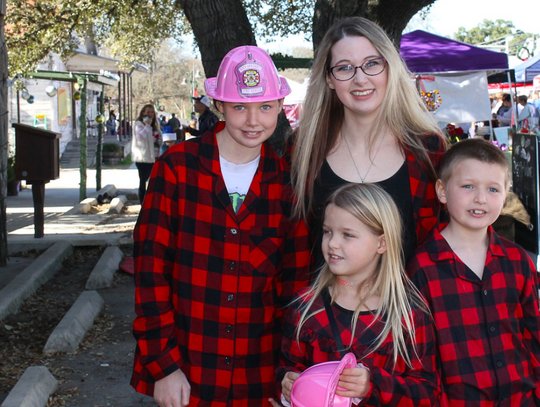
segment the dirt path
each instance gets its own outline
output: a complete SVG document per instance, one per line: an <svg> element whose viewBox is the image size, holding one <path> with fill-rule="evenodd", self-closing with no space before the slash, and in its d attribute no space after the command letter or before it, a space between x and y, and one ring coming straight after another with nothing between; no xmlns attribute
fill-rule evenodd
<svg viewBox="0 0 540 407"><path fill-rule="evenodd" d="M0 403L5 397L28 366L46 365L59 382L59 389L51 398L48 406L98 407L107 406L123 407L134 406L155 406L153 399L136 393L129 385L135 343L131 331L134 316L133 295L134 289L133 276L117 271L112 288L98 290L105 302L105 308L87 335L76 354L60 354L49 356L43 356L42 351L48 337L65 313L84 289L86 281L101 253L102 249L76 249L73 255L66 259L62 268L53 279L39 289L37 293L24 303L19 313L10 316L0 323ZM131 247L123 247L125 254L131 253Z"/></svg>

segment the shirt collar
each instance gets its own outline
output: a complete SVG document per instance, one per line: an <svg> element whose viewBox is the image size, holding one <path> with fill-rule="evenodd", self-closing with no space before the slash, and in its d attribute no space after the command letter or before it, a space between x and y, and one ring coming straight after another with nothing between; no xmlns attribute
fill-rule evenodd
<svg viewBox="0 0 540 407"><path fill-rule="evenodd" d="M221 171L219 157L219 152L217 146L216 134L225 128L225 122L219 121L215 127L213 132L207 132L201 136L199 155L200 164L216 175L220 175ZM284 160L280 159L275 153L272 147L267 142L263 142L261 150L261 158L259 164L258 171L262 171L262 175L261 182L266 182L278 175L279 172L285 170L284 165Z"/></svg>
<svg viewBox="0 0 540 407"><path fill-rule="evenodd" d="M427 250L431 260L435 263L441 263L454 262L455 258L455 254L438 229L434 229L432 232L432 238L426 242ZM491 225L489 226L487 231L488 235L488 246L486 260L486 265L490 265L491 273L492 274L501 270L497 262L492 264L492 260L499 257L505 257L509 255L499 236L494 231ZM468 280L464 267L458 267L455 263L455 271L458 277Z"/></svg>

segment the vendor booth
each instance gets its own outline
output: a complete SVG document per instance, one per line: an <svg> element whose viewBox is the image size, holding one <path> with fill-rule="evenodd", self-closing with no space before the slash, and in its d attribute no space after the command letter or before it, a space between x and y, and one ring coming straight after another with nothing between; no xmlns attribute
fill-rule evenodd
<svg viewBox="0 0 540 407"><path fill-rule="evenodd" d="M491 112L486 71L491 70L501 70L508 69L508 58L506 54L487 50L420 30L416 30L402 36L400 53L411 72L415 73L419 91L438 121L456 123L482 121L491 120Z"/></svg>
<svg viewBox="0 0 540 407"><path fill-rule="evenodd" d="M491 51L418 30L402 36L400 53L411 71L416 74L416 80L420 93L438 121L457 122L491 121L491 113L487 75L487 71L503 71L501 77L513 81L513 72L508 70L508 58L506 54ZM538 186L538 171L539 153L538 136L517 134L514 139L514 151L512 156L513 178L514 190L530 216L530 222L527 226L520 222L515 223L515 240L529 251L539 255L538 225L539 221ZM516 81L521 74L525 79L540 74L540 57L536 57L517 67L515 71Z"/></svg>
<svg viewBox="0 0 540 407"><path fill-rule="evenodd" d="M517 83L529 83L533 82L535 76L540 75L540 54L539 54L525 61L514 68L515 74L515 78Z"/></svg>

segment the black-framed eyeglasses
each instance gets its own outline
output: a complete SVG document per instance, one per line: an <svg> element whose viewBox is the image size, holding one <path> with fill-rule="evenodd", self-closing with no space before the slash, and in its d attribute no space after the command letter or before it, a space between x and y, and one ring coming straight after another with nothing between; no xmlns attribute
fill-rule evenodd
<svg viewBox="0 0 540 407"><path fill-rule="evenodd" d="M330 72L335 79L339 81L346 81L352 79L356 74L358 68L360 68L365 75L371 76L375 76L381 74L385 69L387 62L385 58L380 57L369 60L358 66L354 66L349 64L337 65L330 68Z"/></svg>

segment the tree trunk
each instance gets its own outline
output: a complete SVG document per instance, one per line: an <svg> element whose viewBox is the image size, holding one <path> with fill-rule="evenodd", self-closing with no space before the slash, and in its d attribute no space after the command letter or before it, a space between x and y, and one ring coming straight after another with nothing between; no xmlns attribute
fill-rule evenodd
<svg viewBox="0 0 540 407"><path fill-rule="evenodd" d="M407 25L410 19L419 11L425 7L435 2L437 0L410 0L406 1L398 0L357 0L353 1L349 0L317 0L315 6L312 28L313 32L313 47L316 52L326 32L330 27L335 22L346 17L357 16L364 17L380 25L387 33L399 49L401 34Z"/></svg>
<svg viewBox="0 0 540 407"><path fill-rule="evenodd" d="M7 231L6 208L7 184L8 141L8 122L9 118L8 113L7 87L8 73L7 64L8 66L7 49L5 45L4 28L5 7L6 1L0 1L0 44L4 44L0 48L0 267L6 266L8 254L7 247Z"/></svg>
<svg viewBox="0 0 540 407"><path fill-rule="evenodd" d="M221 61L228 51L242 45L256 45L255 37L244 7L241 0L210 0L206 1L188 0L178 0L178 3L183 10L192 27L195 39L198 44L206 77L212 77L216 76Z"/></svg>

